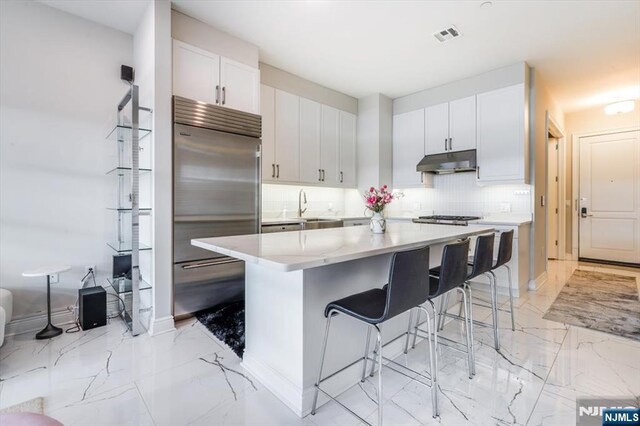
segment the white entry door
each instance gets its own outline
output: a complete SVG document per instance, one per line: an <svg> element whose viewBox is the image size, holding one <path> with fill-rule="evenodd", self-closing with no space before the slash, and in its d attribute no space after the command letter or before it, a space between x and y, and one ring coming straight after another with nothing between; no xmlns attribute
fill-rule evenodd
<svg viewBox="0 0 640 426"><path fill-rule="evenodd" d="M548 200L547 207L548 211L547 222L547 230L548 234L547 243L547 257L550 259L558 259L559 249L559 194L558 152L558 139L550 139L548 150Z"/></svg>
<svg viewBox="0 0 640 426"><path fill-rule="evenodd" d="M580 219L579 256L585 258L634 263L640 263L640 131L631 131L612 134L580 138L580 196L579 213Z"/></svg>

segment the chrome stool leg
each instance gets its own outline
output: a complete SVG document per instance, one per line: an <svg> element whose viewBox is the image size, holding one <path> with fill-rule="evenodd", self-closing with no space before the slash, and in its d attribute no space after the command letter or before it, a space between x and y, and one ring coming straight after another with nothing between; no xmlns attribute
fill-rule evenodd
<svg viewBox="0 0 640 426"><path fill-rule="evenodd" d="M498 311L497 298L497 294L495 278L494 274L491 272L489 272L485 275L489 278L490 284L491 301L492 311L492 315L494 335L494 348L499 351L500 347L499 334Z"/></svg>
<svg viewBox="0 0 640 426"><path fill-rule="evenodd" d="M445 315L448 309L449 297L449 293L447 293L443 295L443 296L440 307L440 314L438 318L437 325L439 331L442 331L444 326L445 320Z"/></svg>
<svg viewBox="0 0 640 426"><path fill-rule="evenodd" d="M409 320L407 330L407 334L405 343L404 354L407 354L408 352L410 336L411 336L413 319L413 310L412 308L409 312ZM419 317L419 312L418 315Z"/></svg>
<svg viewBox="0 0 640 426"><path fill-rule="evenodd" d="M418 329L418 328L420 324L420 318L422 310L420 309L418 309L416 318L413 336L412 347L412 349L415 349L417 339Z"/></svg>
<svg viewBox="0 0 640 426"><path fill-rule="evenodd" d="M428 301L432 308L433 314L433 329L432 327L430 318L427 309L421 306L420 309L425 312L427 319L427 328L429 336L429 350L431 382L433 413L432 417L435 418L439 416L438 393L438 379L437 381L438 371L437 344L438 324L438 318L437 311L433 302L430 300ZM433 343L431 337L433 335Z"/></svg>
<svg viewBox="0 0 640 426"><path fill-rule="evenodd" d="M378 362L378 425L382 426L383 422L383 392L382 369L382 362L383 358L382 349L382 338L381 331L378 325L372 325L375 327L377 334Z"/></svg>
<svg viewBox="0 0 640 426"><path fill-rule="evenodd" d="M469 317L468 302L467 296L465 290L461 287L456 288L462 295L462 306L464 313L464 320L465 336L467 351L467 356L469 379L473 378L474 365L473 364L474 362L471 348L472 344L471 340L472 340L470 324L468 323L473 320Z"/></svg>
<svg viewBox="0 0 640 426"><path fill-rule="evenodd" d="M366 377L367 360L368 358L369 348L371 333L371 328L369 325L367 328L367 332L365 346L365 350L363 360L363 366L362 373L361 382L364 382Z"/></svg>
<svg viewBox="0 0 640 426"><path fill-rule="evenodd" d="M468 299L470 331L471 338L470 340L471 344L470 351L471 349L472 365L472 374L474 377L476 373L475 364L475 358L474 345L473 334L474 336L473 329L473 303L472 292L470 284L467 281L464 285L468 293Z"/></svg>
<svg viewBox="0 0 640 426"><path fill-rule="evenodd" d="M512 327L512 331L515 331L515 320L514 316L513 299L512 277L511 272L511 268L507 265L502 265L507 269L508 273L509 292L510 310Z"/></svg>
<svg viewBox="0 0 640 426"><path fill-rule="evenodd" d="M327 318L325 333L324 337L323 346L320 363L318 371L317 381L316 381L315 385L313 402L311 414L314 415L316 411L319 388L319 384L321 380L322 371L325 357L328 338L330 327L331 319L335 312L330 312Z"/></svg>

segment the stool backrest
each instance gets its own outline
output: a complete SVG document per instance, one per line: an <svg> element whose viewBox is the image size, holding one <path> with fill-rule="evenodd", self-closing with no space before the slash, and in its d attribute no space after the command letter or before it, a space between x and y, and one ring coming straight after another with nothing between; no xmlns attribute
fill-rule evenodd
<svg viewBox="0 0 640 426"><path fill-rule="evenodd" d="M431 287L429 297L434 297L447 292L463 284L467 279L467 270L468 254L470 241L468 238L459 242L447 244L443 250L439 278L435 287Z"/></svg>
<svg viewBox="0 0 640 426"><path fill-rule="evenodd" d="M511 260L512 255L512 251L514 231L512 230L501 232L500 238L497 261L494 267L495 268L499 267L507 263Z"/></svg>
<svg viewBox="0 0 640 426"><path fill-rule="evenodd" d="M429 247L423 247L421 248L398 252L394 253L391 264L385 309L382 321L389 319L421 304L427 301L429 290L428 274L429 266Z"/></svg>
<svg viewBox="0 0 640 426"><path fill-rule="evenodd" d="M476 240L472 270L468 277L470 279L489 271L493 268L493 255L495 234L491 233L491 234L482 235L478 236Z"/></svg>

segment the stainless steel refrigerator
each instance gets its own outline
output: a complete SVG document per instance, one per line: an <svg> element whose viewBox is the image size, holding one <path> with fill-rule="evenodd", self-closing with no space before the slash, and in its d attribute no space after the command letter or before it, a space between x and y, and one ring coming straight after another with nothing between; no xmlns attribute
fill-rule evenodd
<svg viewBox="0 0 640 426"><path fill-rule="evenodd" d="M174 128L173 190L174 208L173 214L174 274L174 317L180 319L200 310L219 304L244 299L244 262L227 256L191 246L190 240L196 238L237 235L258 233L260 225L260 158L261 116L174 96L173 100Z"/></svg>

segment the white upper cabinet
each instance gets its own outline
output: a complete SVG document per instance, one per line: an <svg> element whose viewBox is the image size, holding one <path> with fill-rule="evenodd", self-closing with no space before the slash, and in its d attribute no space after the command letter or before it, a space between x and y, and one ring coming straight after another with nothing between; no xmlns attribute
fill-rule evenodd
<svg viewBox="0 0 640 426"><path fill-rule="evenodd" d="M449 102L428 107L425 110L425 152L428 155L467 150L476 148L476 96L472 96Z"/></svg>
<svg viewBox="0 0 640 426"><path fill-rule="evenodd" d="M477 176L479 182L490 183L503 182L528 183L527 146L525 131L525 90L524 83L484 93L477 95Z"/></svg>
<svg viewBox="0 0 640 426"><path fill-rule="evenodd" d="M212 104L218 104L220 72L220 56L214 54L179 41L174 39L173 44L173 94L183 97Z"/></svg>
<svg viewBox="0 0 640 426"><path fill-rule="evenodd" d="M423 158L425 151L425 115L424 110L418 110L396 115L393 118L393 187L397 188L413 186L419 186L422 181L421 173L416 171L416 167L419 161Z"/></svg>
<svg viewBox="0 0 640 426"><path fill-rule="evenodd" d="M339 110L326 105L322 105L321 144L321 181L326 184L336 184L339 180L338 160L339 156Z"/></svg>
<svg viewBox="0 0 640 426"><path fill-rule="evenodd" d="M276 167L275 179L280 181L299 182L299 148L300 144L299 133L299 97L289 93L276 89L275 92L275 169Z"/></svg>
<svg viewBox="0 0 640 426"><path fill-rule="evenodd" d="M221 56L220 63L220 84L221 88L220 101L221 105L234 109L259 114L260 108L260 100L258 87L260 86L260 73L258 69L249 66Z"/></svg>
<svg viewBox="0 0 640 426"><path fill-rule="evenodd" d="M339 182L346 187L356 187L356 116L348 112L340 111L340 159Z"/></svg>
<svg viewBox="0 0 640 426"><path fill-rule="evenodd" d="M476 149L476 95L456 100L449 103L449 151L461 151L465 150Z"/></svg>
<svg viewBox="0 0 640 426"><path fill-rule="evenodd" d="M260 113L260 74L258 69L249 66L198 48L177 40L173 40L173 94L179 96L256 114Z"/></svg>
<svg viewBox="0 0 640 426"><path fill-rule="evenodd" d="M299 124L300 128L300 149L299 156L300 178L300 182L316 183L321 182L321 156L320 152L321 136L321 104L304 98L300 98Z"/></svg>
<svg viewBox="0 0 640 426"><path fill-rule="evenodd" d="M260 113L262 117L262 141L261 148L262 170L262 176L263 180L275 180L276 171L275 166L275 89L265 85L261 85L261 91L260 95L261 99L260 105L261 109Z"/></svg>
<svg viewBox="0 0 640 426"><path fill-rule="evenodd" d="M449 107L448 103L444 103L428 107L424 110L425 132L425 151L426 155L432 155L446 152L448 149L449 125Z"/></svg>

